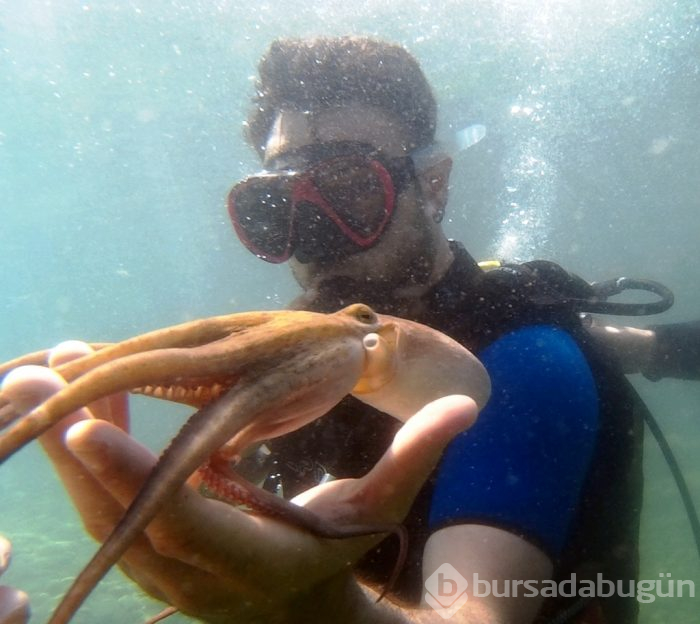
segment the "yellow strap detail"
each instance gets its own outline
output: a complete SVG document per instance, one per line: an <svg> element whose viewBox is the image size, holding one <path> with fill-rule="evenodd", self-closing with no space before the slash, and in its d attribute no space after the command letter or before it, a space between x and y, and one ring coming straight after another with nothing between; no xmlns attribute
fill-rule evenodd
<svg viewBox="0 0 700 624"><path fill-rule="evenodd" d="M497 260L487 260L485 261L478 262L478 266L485 271L489 271L501 267L501 261Z"/></svg>

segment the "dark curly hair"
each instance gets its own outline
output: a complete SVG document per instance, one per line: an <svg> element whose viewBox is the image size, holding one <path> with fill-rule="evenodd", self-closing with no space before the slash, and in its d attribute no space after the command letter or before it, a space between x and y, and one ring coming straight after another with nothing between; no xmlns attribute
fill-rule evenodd
<svg viewBox="0 0 700 624"><path fill-rule="evenodd" d="M430 144L434 137L436 121L436 103L430 87L416 59L404 47L365 37L346 36L337 38L281 39L274 41L258 66L259 77L251 111L248 117L246 131L247 139L261 156L271 127L278 111L284 108L312 112L353 103L365 104L381 109L401 121L410 133L412 149Z"/></svg>

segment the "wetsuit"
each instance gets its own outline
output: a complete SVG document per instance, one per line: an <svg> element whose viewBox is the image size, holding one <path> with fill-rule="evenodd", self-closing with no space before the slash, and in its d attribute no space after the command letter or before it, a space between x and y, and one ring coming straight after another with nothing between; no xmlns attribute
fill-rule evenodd
<svg viewBox="0 0 700 624"><path fill-rule="evenodd" d="M664 378L675 378L691 380L700 380L700 321L692 321L662 325L656 325L649 328L655 332L655 342L653 352L647 365L642 372L648 378L655 381Z"/></svg>
<svg viewBox="0 0 700 624"><path fill-rule="evenodd" d="M440 464L419 495L406 522L410 535L410 556L397 587L397 596L409 603L419 602L422 592L421 564L424 545L430 533L445 525L482 523L507 529L540 547L555 563L554 580L568 579L574 571L579 580L594 579L599 573L611 581L636 579L638 522L641 503L641 421L635 410L638 400L620 371L590 340L574 311L552 304L531 305L532 294L541 292L541 283L507 271L493 279L484 274L460 244L451 243L455 259L444 279L423 298L424 312L414 318L454 337L476 353L490 372L494 393L475 426L452 441ZM299 431L271 443L286 497L315 484L320 473L327 471L339 478L363 475L378 461L400 424L350 397L344 400L330 414ZM360 562L360 574L369 581L385 582L396 556L395 544L387 539ZM633 597L602 601L603 621L624 624L636 621L637 602ZM545 600L540 621L570 606L571 598ZM381 302L365 301L383 313Z"/></svg>

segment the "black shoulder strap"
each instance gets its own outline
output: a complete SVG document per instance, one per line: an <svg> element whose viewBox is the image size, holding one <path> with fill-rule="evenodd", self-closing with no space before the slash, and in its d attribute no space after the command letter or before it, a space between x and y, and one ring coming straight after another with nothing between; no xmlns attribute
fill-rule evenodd
<svg viewBox="0 0 700 624"><path fill-rule="evenodd" d="M455 261L444 279L429 295L425 319L420 319L459 340L472 349L478 351L509 331L532 324L553 324L571 331L582 326L575 302L592 297L592 289L588 283L552 262L536 261L519 264L506 264L489 271L482 271L461 246L454 244Z"/></svg>
<svg viewBox="0 0 700 624"><path fill-rule="evenodd" d="M451 246L455 259L446 276L428 295L424 321L462 340L473 349L481 348L504 333L525 325L540 324L552 324L573 331L581 326L582 312L634 316L654 314L667 310L673 303L673 293L659 282L623 277L601 282L590 283L550 261L538 260L517 264L505 264L488 271L482 271L461 245L452 241ZM629 290L638 290L653 294L658 298L652 301L638 302L609 301L609 298Z"/></svg>

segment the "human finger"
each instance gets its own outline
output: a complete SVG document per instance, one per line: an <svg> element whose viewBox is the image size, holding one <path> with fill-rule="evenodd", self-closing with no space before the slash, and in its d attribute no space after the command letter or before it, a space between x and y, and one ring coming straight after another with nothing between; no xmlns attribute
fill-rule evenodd
<svg viewBox="0 0 700 624"><path fill-rule="evenodd" d="M279 585L303 571L308 582L321 579L346 565L347 556L339 555L330 561L324 544L306 531L276 520L247 513L225 503L205 498L191 487L185 485L167 499L158 515L147 525L146 534L157 553L190 564L228 581L237 593L258 601L271 591L278 595ZM99 421L86 421L78 424L69 431L66 443L92 474L124 507L128 506L152 471L157 458L110 424Z"/></svg>
<svg viewBox="0 0 700 624"><path fill-rule="evenodd" d="M24 624L29 621L30 614L29 601L26 593L20 590L5 586L0 586L0 624Z"/></svg>
<svg viewBox="0 0 700 624"><path fill-rule="evenodd" d="M458 434L472 426L476 420L478 413L477 405L471 398L463 395L451 395L429 403L410 419L406 423L397 433L390 447L373 469L361 480L366 504L371 507L397 511L403 514L407 512L415 497L441 457L447 444Z"/></svg>
<svg viewBox="0 0 700 624"><path fill-rule="evenodd" d="M128 395L123 392L96 400L87 406L93 417L113 423L126 431L129 429ZM50 367L54 368L83 356L94 353L94 349L87 343L75 340L69 340L58 344L49 352L48 361Z"/></svg>
<svg viewBox="0 0 700 624"><path fill-rule="evenodd" d="M22 413L26 413L67 386L66 382L55 370L41 366L28 365L12 370L4 379L2 385L2 393L14 406L16 410ZM64 417L39 438L41 442L51 459L60 463L70 462L63 445L63 436L68 427L80 420L87 419L92 417L88 410L82 409Z"/></svg>
<svg viewBox="0 0 700 624"><path fill-rule="evenodd" d="M87 531L98 541L104 541L116 525L152 470L157 460L156 456L118 427L109 422L93 419L86 419L78 422L66 432L65 446L86 475L81 478L81 487L71 494L80 513ZM151 595L183 610L203 614L206 610L226 602L233 589L229 580L216 578L201 568L170 557L167 552L161 552L146 535L139 535L119 562L126 573ZM172 502L172 508L164 521L173 532L177 532L181 499L177 495ZM194 558L199 553L191 553Z"/></svg>
<svg viewBox="0 0 700 624"><path fill-rule="evenodd" d="M65 438L70 426L80 422L94 422L88 409L82 409L67 416L41 436L39 440L48 456L88 530L93 535L97 534L95 525L106 521L110 518L119 518L123 509L92 475L78 458L67 448ZM54 370L44 367L26 366L13 370L5 379L3 385L3 393L19 409L26 410L49 397L66 386L65 381Z"/></svg>
<svg viewBox="0 0 700 624"><path fill-rule="evenodd" d="M6 539L3 535L0 535L0 576L8 568L11 558L12 549L10 541Z"/></svg>
<svg viewBox="0 0 700 624"><path fill-rule="evenodd" d="M109 423L94 420L79 423L68 432L65 443L96 480L124 507L129 506L156 465L157 459L149 450ZM231 524L231 531L241 531L241 526L235 527L236 518L228 513L236 511L229 505L206 499L186 485L168 499L160 515L149 525L148 532L160 545L163 551L179 548L176 543L182 540L187 542L188 548L192 548L193 527L217 524L217 532L223 530L223 524ZM249 549L250 542L236 550L239 557L245 558L248 551L252 560L257 556L258 548ZM211 547L213 551L221 551L220 539L216 534ZM248 515L238 512L240 524L249 525ZM207 529L202 541L208 540L212 535L212 530ZM199 557L204 546L200 543L197 549Z"/></svg>
<svg viewBox="0 0 700 624"><path fill-rule="evenodd" d="M329 519L350 518L354 522L396 523L401 522L423 484L439 460L446 446L457 434L471 426L476 420L478 409L472 398L461 395L452 395L429 403L405 423L397 433L390 447L370 472L362 478L332 482L301 495L295 501L309 506L317 513Z"/></svg>
<svg viewBox="0 0 700 624"><path fill-rule="evenodd" d="M28 596L25 592L6 586L0 586L0 624L24 624L28 622L30 613ZM0 535L0 576L6 570L9 565L11 557L11 543L4 536Z"/></svg>

